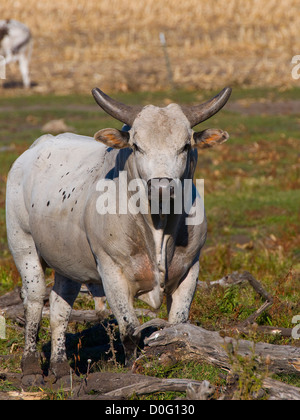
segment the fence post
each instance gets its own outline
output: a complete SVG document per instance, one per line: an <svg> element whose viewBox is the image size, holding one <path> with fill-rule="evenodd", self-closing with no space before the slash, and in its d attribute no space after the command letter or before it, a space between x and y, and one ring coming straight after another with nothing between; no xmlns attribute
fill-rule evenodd
<svg viewBox="0 0 300 420"><path fill-rule="evenodd" d="M6 62L5 57L4 57L0 55L0 79L5 79L6 77Z"/></svg>
<svg viewBox="0 0 300 420"><path fill-rule="evenodd" d="M168 79L172 90L175 90L175 86L173 78L173 74L172 70L168 53L167 48L166 40L165 36L163 32L162 31L159 35L161 44L164 52L164 55L166 64Z"/></svg>

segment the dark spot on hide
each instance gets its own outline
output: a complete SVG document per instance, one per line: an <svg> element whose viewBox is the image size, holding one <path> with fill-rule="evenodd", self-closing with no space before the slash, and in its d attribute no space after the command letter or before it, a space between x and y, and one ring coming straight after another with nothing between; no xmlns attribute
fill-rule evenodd
<svg viewBox="0 0 300 420"><path fill-rule="evenodd" d="M47 202L47 208L50 204L50 201Z"/></svg>

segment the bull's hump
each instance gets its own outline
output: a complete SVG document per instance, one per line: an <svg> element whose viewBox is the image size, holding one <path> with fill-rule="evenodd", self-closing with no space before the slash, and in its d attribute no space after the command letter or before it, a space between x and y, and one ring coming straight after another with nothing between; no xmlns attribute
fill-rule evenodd
<svg viewBox="0 0 300 420"><path fill-rule="evenodd" d="M39 177L42 172L52 177L51 184L55 186L61 184L68 179L74 179L81 171L81 176L86 172L88 176L90 168L96 167L101 167L106 158L107 152L107 147L96 141L91 137L81 136L71 133L65 133L54 137L48 134L41 137L34 142L29 150L22 155L19 159L24 163L25 172L35 174Z"/></svg>

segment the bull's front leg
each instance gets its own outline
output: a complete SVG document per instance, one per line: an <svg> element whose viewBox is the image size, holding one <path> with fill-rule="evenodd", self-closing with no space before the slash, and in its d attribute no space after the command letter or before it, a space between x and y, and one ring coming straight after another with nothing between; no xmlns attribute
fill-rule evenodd
<svg viewBox="0 0 300 420"><path fill-rule="evenodd" d="M199 260L192 266L187 275L177 288L173 293L167 297L167 301L168 317L169 323L174 324L183 323L188 321L189 313L191 305L193 299L197 284L199 272Z"/></svg>
<svg viewBox="0 0 300 420"><path fill-rule="evenodd" d="M140 334L134 336L135 328L139 326L139 322L136 316L133 305L133 300L134 298L130 290L130 285L121 270L110 258L102 265L98 264L98 270L103 282L103 285L106 297L110 307L118 322L121 339L125 355L125 366L131 366L136 358L137 348L140 338Z"/></svg>

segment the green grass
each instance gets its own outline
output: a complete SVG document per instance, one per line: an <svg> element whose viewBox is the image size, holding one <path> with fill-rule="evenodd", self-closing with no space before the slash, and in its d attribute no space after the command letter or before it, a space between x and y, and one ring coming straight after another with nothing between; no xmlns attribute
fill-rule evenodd
<svg viewBox="0 0 300 420"><path fill-rule="evenodd" d="M225 110L202 124L201 128L216 127L228 131L230 135L228 142L218 148L203 150L199 154L196 178L205 178L205 204L208 223L208 238L200 259L201 265L200 280L207 281L215 280L235 271L250 271L275 298L273 306L258 319L258 324L293 328L292 317L300 313L300 162L299 154L300 130L299 115L275 115L247 116ZM91 136L102 127L119 127L123 125L101 112L90 95L54 96L31 95L14 98L0 98L0 148L7 145L11 150L0 152L0 296L21 283L7 247L5 223L5 183L8 170L13 162L38 136L42 135L41 127L51 119L61 118L78 133ZM245 319L261 305L262 301L249 285L224 290L219 288L197 292L192 306L190 319L193 323L215 330L225 329ZM117 99L129 104L142 103L164 104L170 101L181 103L195 103L209 97L216 92L175 91L116 95ZM145 373L165 377L189 377L200 380L207 379L217 386L217 391L223 385L219 370L200 364L177 365L166 370L158 366ZM0 369L18 370L23 346L23 333L12 324L8 325L8 340L0 342L0 354L16 354L15 361L11 359L6 363L0 361ZM272 100L299 99L300 88L282 92L270 89L233 90L232 100L266 98ZM294 340L258 335L257 339L279 344L296 344ZM42 326L40 334L40 348L49 341L49 327L47 323ZM83 299L76 302L77 308L90 308L91 304ZM280 378L300 386L299 379L287 377ZM174 398L175 394L161 394L151 398ZM165 305L159 315L166 318Z"/></svg>

